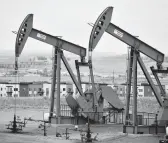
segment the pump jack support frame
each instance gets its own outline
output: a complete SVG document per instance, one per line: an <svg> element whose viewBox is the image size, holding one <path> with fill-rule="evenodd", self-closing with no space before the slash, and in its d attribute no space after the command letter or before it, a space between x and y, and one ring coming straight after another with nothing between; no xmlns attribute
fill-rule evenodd
<svg viewBox="0 0 168 143"><path fill-rule="evenodd" d="M161 94L164 98L166 95L165 91L162 86L158 76L158 73L166 73L167 75L168 71L168 67L165 71L165 69L154 69L153 65L152 67L150 67L151 70L153 74L160 89L161 93Z"/></svg>
<svg viewBox="0 0 168 143"><path fill-rule="evenodd" d="M129 63L128 68L127 86L126 105L125 120L123 131L124 132L126 132L126 125L128 125L129 116L129 112L130 98L131 85L132 77L133 75L133 108L134 106L133 111L133 133L137 133L137 59L139 54L135 49L131 48L130 55Z"/></svg>
<svg viewBox="0 0 168 143"><path fill-rule="evenodd" d="M129 116L129 112L130 96L132 73L133 71L133 106L134 104L133 113L133 128L134 126L133 133L137 133L137 101L137 68L136 63L138 62L145 76L153 91L160 106L163 107L163 102L160 96L158 96L159 94L146 68L140 56L139 52L135 51L136 50L131 49L130 54L129 65L127 81L127 87L126 104L125 121L124 125L123 132L126 132L126 127L128 124Z"/></svg>
<svg viewBox="0 0 168 143"><path fill-rule="evenodd" d="M96 93L96 91L94 79L93 71L92 64L91 60L87 62L78 62L78 60L75 60L75 62L77 73L78 81L80 84L81 85L82 85L81 76L80 75L80 71L79 67L82 66L88 66L89 68L91 79L92 86L93 98L93 110L94 108L96 112L98 110L96 109L98 102L97 104L97 99L95 91Z"/></svg>
<svg viewBox="0 0 168 143"><path fill-rule="evenodd" d="M132 72L133 58L133 50L131 49L129 56L130 54L129 58L130 56L128 67L127 83L126 92L126 103L125 118L125 123L123 124L128 125L129 116L129 112L130 98L131 86L132 76Z"/></svg>
<svg viewBox="0 0 168 143"><path fill-rule="evenodd" d="M65 57L62 50L61 50L57 48L57 72L56 71L57 75L57 93L56 104L57 102L56 107L57 123L58 124L60 124L61 121L60 116L61 115L60 112L60 89L61 73L60 75L61 67L61 60L62 60L65 66L73 81L80 94L80 95L84 96L83 92L79 83L76 79L75 75L73 73L72 69L71 69L69 64L68 63L68 62ZM50 104L50 108L52 109L53 112L54 105L51 106ZM53 116L50 116L50 120L51 118ZM50 121L51 123L51 120Z"/></svg>
<svg viewBox="0 0 168 143"><path fill-rule="evenodd" d="M77 72L78 82L81 84L79 85L83 85L82 84L80 73L80 66L89 66L88 62L80 62L77 60L75 60L75 64ZM82 88L83 87L81 87L81 88Z"/></svg>
<svg viewBox="0 0 168 143"><path fill-rule="evenodd" d="M51 66L53 66L52 73L52 78L51 89L50 104L49 118L49 122L51 122L51 117L53 117L54 107L55 93L56 78L57 64L57 48L53 47L54 51L53 61L53 65Z"/></svg>

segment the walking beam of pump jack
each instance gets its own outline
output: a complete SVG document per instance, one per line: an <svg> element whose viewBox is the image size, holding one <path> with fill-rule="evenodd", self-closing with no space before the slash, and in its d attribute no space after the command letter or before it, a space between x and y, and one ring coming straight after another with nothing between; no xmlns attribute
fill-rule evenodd
<svg viewBox="0 0 168 143"><path fill-rule="evenodd" d="M133 132L136 133L137 131L137 81L137 62L138 62L146 78L149 83L160 106L159 117L159 125L164 125L167 120L168 113L167 107L168 103L164 92L161 93L164 98L164 102L160 94L157 90L141 58L140 53L144 54L155 61L156 61L157 69L151 68L155 76L157 82L162 92L163 89L162 86L157 75L157 72L168 72L162 68L162 64L164 60L164 54L155 49L149 45L142 41L110 22L112 17L113 7L107 7L99 16L94 24L90 35L88 51L88 61L85 60L86 54L86 48L79 46L75 44L59 38L48 34L33 28L33 14L29 14L24 20L21 25L17 34L15 49L16 62L14 63L17 71L18 56L19 57L23 49L28 37L30 37L53 46L55 49L54 53L53 72L53 76L51 92L50 117L50 123L53 116L54 110L54 96L56 80L57 75L57 97L56 108L57 124L61 123L60 120L60 70L61 58L68 71L78 91L78 92L75 96L70 93L67 93L66 100L69 106L74 110L78 110L84 118L88 118L92 120L97 121L102 118L103 114L95 114L99 112L103 112L103 99L107 99L111 106L119 110L123 110L124 106L118 98L116 94L111 87L105 86L99 86L94 83L94 79L92 65L92 53L102 36L105 31L131 47L129 65L128 69L127 84L127 92L126 105L125 118L124 129L126 132L129 118L129 109L130 99L131 83L132 75L133 77L133 97L134 101L133 116ZM81 80L79 66L88 66L89 68L91 80L91 89L87 91L83 92L81 85L82 81ZM63 53L63 50L73 53L80 56L80 62L76 60L75 61L77 72L77 80L70 67Z"/></svg>

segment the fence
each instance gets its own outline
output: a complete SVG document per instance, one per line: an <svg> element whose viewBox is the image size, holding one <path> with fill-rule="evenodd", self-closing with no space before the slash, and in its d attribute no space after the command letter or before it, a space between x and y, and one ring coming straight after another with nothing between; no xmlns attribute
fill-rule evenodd
<svg viewBox="0 0 168 143"><path fill-rule="evenodd" d="M61 104L61 113L60 111L61 115L61 116L68 117L74 117L73 113L72 115L73 110L74 110L76 109L71 109L68 105L64 104Z"/></svg>
<svg viewBox="0 0 168 143"><path fill-rule="evenodd" d="M87 120L87 116L91 117L90 118L91 123L102 123L109 124L107 123L123 124L124 122L124 111L118 111L114 110L105 112L83 112L79 111L76 109L71 109L68 105L62 104L61 105L61 117L70 117L72 118L68 118L72 120L71 123L76 124L77 124L81 121L78 120L82 119L86 121ZM147 126L155 124L156 118L156 114L153 113L139 112L138 111L137 120L138 125L143 125ZM129 120L128 125L132 125L133 115L131 114L129 114Z"/></svg>
<svg viewBox="0 0 168 143"><path fill-rule="evenodd" d="M153 113L139 112L138 111L138 115L137 119L139 124L137 125L144 125L148 126L154 124L155 122L156 116L157 115Z"/></svg>
<svg viewBox="0 0 168 143"><path fill-rule="evenodd" d="M137 124L140 125L149 126L155 124L155 122L157 119L156 120L157 116L156 118L157 114L153 113L139 112L137 114ZM133 115L131 114L129 114L129 121L128 119L127 125L132 125L133 123Z"/></svg>
<svg viewBox="0 0 168 143"><path fill-rule="evenodd" d="M112 111L106 112L105 121L106 125L108 123L123 124L123 119L124 121L123 117L124 119L124 112L122 111L119 112L114 110Z"/></svg>
<svg viewBox="0 0 168 143"><path fill-rule="evenodd" d="M89 119L90 123L98 123L102 122L103 112L81 112L79 109L78 111L75 107L74 109L69 107L69 106L65 104L61 104L60 107L61 107L60 110L61 118L64 119L64 122L74 124L82 124L87 122L88 121L87 117L89 116Z"/></svg>

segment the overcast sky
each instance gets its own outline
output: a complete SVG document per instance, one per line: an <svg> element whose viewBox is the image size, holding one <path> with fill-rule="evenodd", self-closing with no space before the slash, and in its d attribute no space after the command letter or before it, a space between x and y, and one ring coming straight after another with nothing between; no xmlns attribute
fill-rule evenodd
<svg viewBox="0 0 168 143"><path fill-rule="evenodd" d="M63 40L64 39L68 41L73 42L86 48L88 48L88 44L91 30L92 28L86 23L90 22L94 22L102 11L109 6L113 6L114 8L111 22L125 30L130 33L134 35L138 35L140 39L146 42L150 45L162 52L168 55L168 0L82 0L16 0L0 0L0 15L1 19L0 28L0 52L7 50L14 52L16 35L11 32L13 29L17 31L21 23L26 16L26 15L31 13L34 14L34 18L33 27L35 28L56 36L63 36ZM106 33L105 32L99 43L95 49L95 51L100 52L106 52L114 54L126 54L127 50L126 45L120 41ZM38 53L51 53L52 46L45 44L33 39L29 38L25 47L22 54L31 53L29 52Z"/></svg>

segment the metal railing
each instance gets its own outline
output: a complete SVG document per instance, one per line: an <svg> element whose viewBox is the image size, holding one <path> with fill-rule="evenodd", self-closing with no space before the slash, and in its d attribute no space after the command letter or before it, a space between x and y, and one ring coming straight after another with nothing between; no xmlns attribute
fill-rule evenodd
<svg viewBox="0 0 168 143"><path fill-rule="evenodd" d="M74 109L69 107L69 106L65 104L61 104L61 116L64 117L70 117L74 120L79 120L80 117L85 118L87 118L87 116L90 116L90 120L94 122L95 120L96 122L97 123L102 123L106 124L110 123L119 124L123 124L124 122L124 111L115 111L99 112L83 112L74 108ZM155 124L155 123L157 119L157 114L151 113L142 112L138 112L137 119L137 121L138 125L142 125L149 126ZM133 124L132 119L132 114L130 114L129 117L128 124L126 125L131 125Z"/></svg>
<svg viewBox="0 0 168 143"><path fill-rule="evenodd" d="M155 124L155 123L157 119L157 114L153 113L139 112L137 114L137 125L141 125L148 126ZM127 125L132 125L133 123L132 119L133 121L133 115L131 114L129 114L129 118L127 122Z"/></svg>
<svg viewBox="0 0 168 143"><path fill-rule="evenodd" d="M123 111L117 112L119 111L116 111L112 110L114 111L109 111L107 115L105 117L105 121L106 125L108 123L123 124L124 118L123 120L124 116L124 112Z"/></svg>
<svg viewBox="0 0 168 143"><path fill-rule="evenodd" d="M88 115L90 119L91 124L92 123L100 123L102 122L103 112L83 112L75 108L74 109L69 107L69 106L65 104L62 104L60 105L61 109L61 113L60 111L61 117L65 117L70 119L71 121L71 123L78 124L78 122L80 118L86 120L87 120ZM55 115L56 117L56 112L53 112Z"/></svg>
<svg viewBox="0 0 168 143"><path fill-rule="evenodd" d="M157 114L153 113L139 112L138 113L139 118L138 116L137 119L139 122L138 121L139 125L147 125L148 126L154 124L156 119Z"/></svg>

